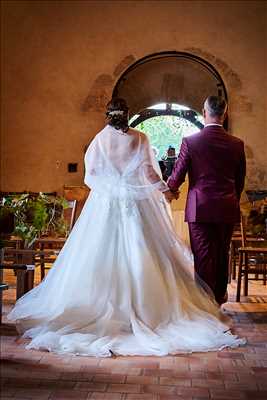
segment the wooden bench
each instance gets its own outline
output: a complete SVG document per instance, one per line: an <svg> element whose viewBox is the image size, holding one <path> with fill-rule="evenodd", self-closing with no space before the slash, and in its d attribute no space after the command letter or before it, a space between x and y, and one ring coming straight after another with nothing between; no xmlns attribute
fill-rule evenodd
<svg viewBox="0 0 267 400"><path fill-rule="evenodd" d="M57 255L59 251L55 250L46 250L40 251L24 249L16 249L5 248L1 249L0 276L0 281L2 281L3 274L3 270L13 270L16 276L16 298L19 299L23 295L34 287L34 278L35 268L41 265L42 262L54 262Z"/></svg>

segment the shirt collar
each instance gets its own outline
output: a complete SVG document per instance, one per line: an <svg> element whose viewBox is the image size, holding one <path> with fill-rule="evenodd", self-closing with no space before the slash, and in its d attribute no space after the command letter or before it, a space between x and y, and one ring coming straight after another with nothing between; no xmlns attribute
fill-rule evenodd
<svg viewBox="0 0 267 400"><path fill-rule="evenodd" d="M207 124L203 127L214 126L218 126L223 127L223 125L221 124L214 123L210 123L208 124Z"/></svg>

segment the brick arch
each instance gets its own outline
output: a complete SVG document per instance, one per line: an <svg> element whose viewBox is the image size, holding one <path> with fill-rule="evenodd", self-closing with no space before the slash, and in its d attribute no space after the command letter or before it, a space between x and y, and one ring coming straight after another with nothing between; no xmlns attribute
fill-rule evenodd
<svg viewBox="0 0 267 400"><path fill-rule="evenodd" d="M119 96L125 98L129 104L131 116L138 113L141 110L158 103L173 103L182 104L201 113L203 102L208 95L219 95L223 97L227 100L228 97L225 85L219 73L212 64L198 56L187 52L166 51L149 55L136 61L132 64L122 73L115 86L113 92L113 96Z"/></svg>

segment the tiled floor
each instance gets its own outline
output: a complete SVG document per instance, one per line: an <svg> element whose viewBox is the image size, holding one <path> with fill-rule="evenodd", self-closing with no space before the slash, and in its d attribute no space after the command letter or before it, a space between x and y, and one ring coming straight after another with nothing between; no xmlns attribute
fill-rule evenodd
<svg viewBox="0 0 267 400"><path fill-rule="evenodd" d="M117 357L109 359L100 359L87 357L61 356L49 353L24 349L25 340L19 339L14 326L6 322L5 315L14 302L15 290L11 289L4 293L4 316L1 330L2 336L1 345L2 367L1 371L2 381L1 400L9 399L24 400L36 399L41 400L95 399L102 400L161 400L184 399L247 399L252 400L267 399L267 290L260 281L250 284L250 297L242 299L242 304L234 303L235 284L230 285L230 301L224 308L233 314L234 331L241 336L247 337L248 342L246 346L238 349L215 352L162 357ZM16 282L10 272L4 279L12 285Z"/></svg>

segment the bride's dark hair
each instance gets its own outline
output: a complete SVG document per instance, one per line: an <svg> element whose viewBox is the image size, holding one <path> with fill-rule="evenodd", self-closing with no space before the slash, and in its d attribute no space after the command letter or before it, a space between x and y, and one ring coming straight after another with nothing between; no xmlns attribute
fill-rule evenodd
<svg viewBox="0 0 267 400"><path fill-rule="evenodd" d="M128 120L128 113L129 109L125 100L121 98L114 98L110 101L109 101L106 107L107 111L106 110L106 115L108 120L108 124L118 130L120 130L120 129L125 132L129 129Z"/></svg>

